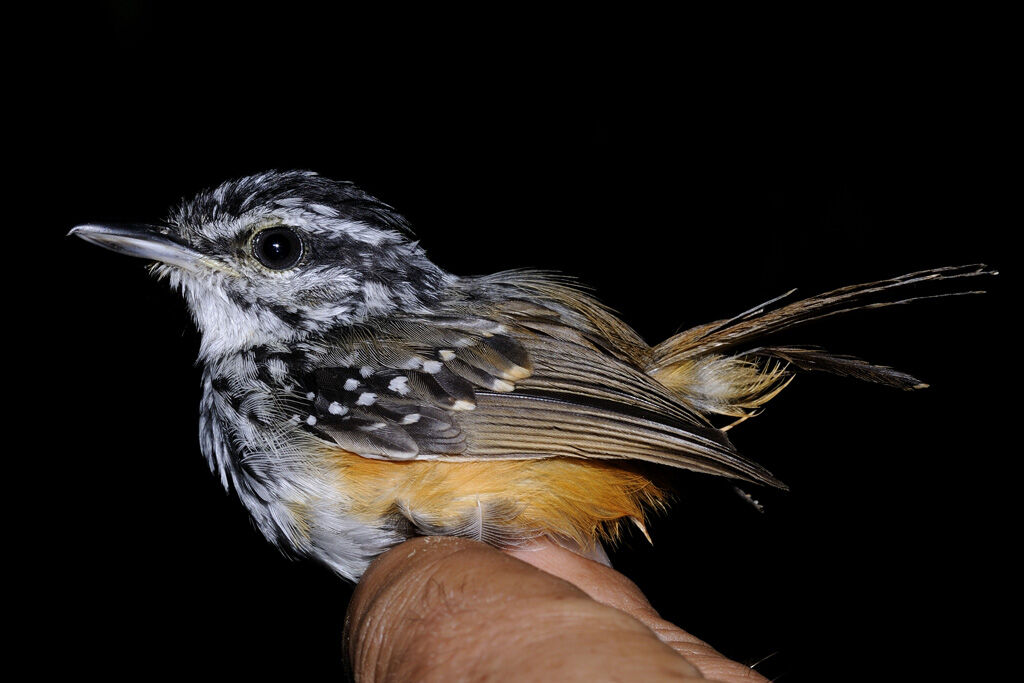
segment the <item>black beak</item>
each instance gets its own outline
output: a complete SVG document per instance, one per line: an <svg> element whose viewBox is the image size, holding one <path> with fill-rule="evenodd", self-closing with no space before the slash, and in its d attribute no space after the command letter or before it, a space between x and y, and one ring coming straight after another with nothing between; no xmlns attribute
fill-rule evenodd
<svg viewBox="0 0 1024 683"><path fill-rule="evenodd" d="M169 228L149 225L103 225L87 224L75 227L67 234L77 236L89 242L118 253L152 260L192 270L199 265L202 255L187 246Z"/></svg>

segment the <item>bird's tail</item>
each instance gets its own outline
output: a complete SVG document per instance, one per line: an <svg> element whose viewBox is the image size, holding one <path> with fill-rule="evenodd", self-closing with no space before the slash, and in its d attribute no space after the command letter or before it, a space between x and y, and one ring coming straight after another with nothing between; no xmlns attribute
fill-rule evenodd
<svg viewBox="0 0 1024 683"><path fill-rule="evenodd" d="M979 290L955 288L961 279L998 274L983 264L929 269L889 279L845 287L787 304L780 303L793 294L793 290L733 317L686 330L651 348L646 372L700 411L745 419L756 414L759 408L778 394L792 379L795 371L818 370L904 389L918 389L928 386L909 374L846 355L834 354L815 347L760 345L767 336L795 326L847 312L908 303L926 299L983 293ZM946 291L911 294L910 289L931 283L947 287Z"/></svg>

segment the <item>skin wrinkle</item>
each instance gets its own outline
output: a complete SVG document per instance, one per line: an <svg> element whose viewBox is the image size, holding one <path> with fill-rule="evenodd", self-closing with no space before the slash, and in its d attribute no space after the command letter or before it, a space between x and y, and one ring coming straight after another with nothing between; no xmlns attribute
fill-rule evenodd
<svg viewBox="0 0 1024 683"><path fill-rule="evenodd" d="M511 674L517 680L619 680L665 680L765 681L757 672L725 659L706 644L661 620L637 590L621 592L622 584L634 585L618 573L557 547L507 554L465 539L419 537L378 558L359 585L351 603L346 640L356 680L377 683L388 681L507 680ZM545 559L553 571L561 551L576 559L561 579L521 561L513 554ZM590 597L603 594L596 581L616 577L603 590L609 596L621 593L614 606ZM587 577L597 567L596 575Z"/></svg>
<svg viewBox="0 0 1024 683"><path fill-rule="evenodd" d="M421 560L412 571L400 576L386 576L384 583L369 598L365 610L359 612L365 620L347 621L352 627L345 637L350 646L357 634L361 634L356 641L357 647L351 658L354 662L375 661L374 677L367 680L388 680L387 663L394 661L402 661L410 658L407 650L415 646L419 639L414 630L435 619L455 614L453 604L447 601L443 585L433 578L438 564L446 560L445 555L433 559ZM399 628L393 636L385 639L383 629L388 625L387 614L402 613L402 619L398 622ZM406 650L395 650L392 646L397 643L407 643ZM412 550L407 557L417 554L417 550ZM444 610L437 610L436 606L443 606ZM429 552L424 549L424 557ZM429 628L423 630L430 633Z"/></svg>
<svg viewBox="0 0 1024 683"><path fill-rule="evenodd" d="M581 561L568 550L546 540L540 540L529 547L507 551L514 556L569 581L583 590L593 599L627 613L645 625L661 640L697 667L705 677L713 679L764 681L764 677L746 666L728 659L708 644L660 617L637 586L626 577L598 563Z"/></svg>

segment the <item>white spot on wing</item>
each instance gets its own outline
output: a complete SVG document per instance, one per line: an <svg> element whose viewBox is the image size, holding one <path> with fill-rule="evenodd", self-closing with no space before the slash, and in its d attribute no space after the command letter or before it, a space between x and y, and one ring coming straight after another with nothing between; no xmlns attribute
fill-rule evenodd
<svg viewBox="0 0 1024 683"><path fill-rule="evenodd" d="M357 400L356 405L371 405L375 402L377 397L376 394L369 392L361 393Z"/></svg>
<svg viewBox="0 0 1024 683"><path fill-rule="evenodd" d="M353 391L360 385L359 381L353 378L346 381L344 385L344 389L348 391Z"/></svg>
<svg viewBox="0 0 1024 683"><path fill-rule="evenodd" d="M408 377L404 376L399 376L392 379L388 385L388 389L399 394L399 395L403 396L407 395L411 391L408 385Z"/></svg>
<svg viewBox="0 0 1024 683"><path fill-rule="evenodd" d="M315 425L317 422L317 418L313 415L309 415L306 419L306 423L311 426Z"/></svg>
<svg viewBox="0 0 1024 683"><path fill-rule="evenodd" d="M499 392L507 393L513 391L515 387L512 383L501 379L495 379L492 383L492 390Z"/></svg>
<svg viewBox="0 0 1024 683"><path fill-rule="evenodd" d="M344 406L335 401L328 406L329 413L336 415L343 415L348 412L348 408Z"/></svg>
<svg viewBox="0 0 1024 683"><path fill-rule="evenodd" d="M367 365L363 365L360 370L360 374L363 378L367 378L374 374L373 368Z"/></svg>
<svg viewBox="0 0 1024 683"><path fill-rule="evenodd" d="M441 362L433 360L424 361L423 368L424 371L430 374L434 374L439 373L443 366Z"/></svg>
<svg viewBox="0 0 1024 683"><path fill-rule="evenodd" d="M421 415L418 413L413 413L405 416L402 420L402 424L413 424L417 422L421 419Z"/></svg>

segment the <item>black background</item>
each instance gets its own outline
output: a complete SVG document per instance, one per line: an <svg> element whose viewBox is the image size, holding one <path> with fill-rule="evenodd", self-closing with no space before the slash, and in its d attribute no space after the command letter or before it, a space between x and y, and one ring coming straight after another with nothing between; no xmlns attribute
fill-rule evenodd
<svg viewBox="0 0 1024 683"><path fill-rule="evenodd" d="M350 588L322 567L285 560L258 535L237 503L208 472L197 445L198 339L182 303L138 263L63 236L76 223L158 219L180 198L226 179L270 168L305 168L360 184L407 215L434 261L460 275L518 267L554 268L579 277L652 343L693 324L732 315L796 286L802 294L933 266L987 261L1003 273L982 283L990 293L853 314L802 329L784 340L817 344L903 369L932 384L927 391L906 393L825 376L802 376L760 416L730 433L741 451L760 460L793 488L786 494L751 490L767 508L761 515L720 482L686 478L672 514L653 525L654 548L634 535L613 556L614 564L643 587L661 614L745 663L778 652L763 668L788 680L834 680L894 660L886 678L976 667L999 651L988 609L1011 610L1018 597L1004 582L1017 565L1012 482L1016 402L1003 398L1017 373L1007 323L1016 313L1007 296L1021 260L1007 233L1018 227L1019 163L1006 45L996 17L723 17L594 14L485 17L471 14L371 17L343 8L322 12L106 3L29 23L46 26L16 68L18 122L9 143L26 152L13 202L25 210L38 245L8 289L22 325L10 331L34 446L21 454L13 528L36 608L24 631L47 647L37 666L103 671L113 676L219 674L261 679L280 674L341 676L341 629Z"/></svg>

